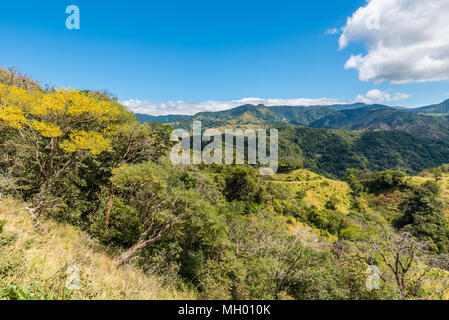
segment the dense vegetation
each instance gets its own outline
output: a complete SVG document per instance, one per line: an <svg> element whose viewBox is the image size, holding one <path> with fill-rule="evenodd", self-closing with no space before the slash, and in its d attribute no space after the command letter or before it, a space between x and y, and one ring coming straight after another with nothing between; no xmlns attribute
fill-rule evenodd
<svg viewBox="0 0 449 320"><path fill-rule="evenodd" d="M172 144L169 139L173 127L158 123L140 124L134 115L106 94L97 92L18 86L0 83L0 192L4 198L18 197L28 203L27 209L39 229L47 220L66 224L88 234L109 251L118 269L134 264L149 276L163 277L165 285L180 289L190 287L198 298L217 299L368 299L444 297L444 280L447 276L448 228L444 212L441 187L446 176L445 169L437 170L439 182L412 181L402 172L366 172L380 168L403 169L413 171L447 162L449 147L443 142L415 138L403 132L339 132L299 127L286 128L282 130L280 145L287 161L346 178L347 182L330 180L307 170L295 170L269 177L260 176L253 167L220 165L172 166L166 155ZM0 260L0 297L10 299L25 297L62 298L76 297L76 290L86 290L87 280L71 294L61 295L43 279L26 288L16 275L24 257L15 250L17 241L26 236L5 231L9 217L0 213L0 249L9 254ZM380 288L375 290L366 285L368 265L376 265L381 271ZM408 263L409 269L398 269L389 262L396 256ZM416 249L418 254L408 255Z"/></svg>
<svg viewBox="0 0 449 320"><path fill-rule="evenodd" d="M449 162L449 145L446 141L418 138L410 134L400 131L349 131L316 129L303 127L285 127L280 129L279 142L280 158L286 160L293 155L302 155L303 166L321 173L342 178L347 168L354 168L370 172L390 170L401 170L411 174L415 174L425 169L436 167L445 163Z"/></svg>

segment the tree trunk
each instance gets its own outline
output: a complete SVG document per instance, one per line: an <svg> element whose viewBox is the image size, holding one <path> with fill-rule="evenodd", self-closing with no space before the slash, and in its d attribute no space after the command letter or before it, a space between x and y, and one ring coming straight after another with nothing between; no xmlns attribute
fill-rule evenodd
<svg viewBox="0 0 449 320"><path fill-rule="evenodd" d="M40 216L42 212L46 209L46 204L48 196L49 184L48 180L46 180L41 186L39 190L39 192L36 196L34 202L31 207L33 208L34 214L38 217Z"/></svg>
<svg viewBox="0 0 449 320"><path fill-rule="evenodd" d="M150 231L152 229L147 229L141 236L137 243L127 250L122 254L114 260L115 264L119 266L123 264L129 260L137 251L142 249L160 240L165 237L168 233L172 226L172 223L162 228L156 236L150 239L146 240L145 239Z"/></svg>
<svg viewBox="0 0 449 320"><path fill-rule="evenodd" d="M110 219L110 214L112 209L114 197L115 187L113 183L111 181L109 192L109 198L107 206L106 217L105 223L106 227L106 231L108 230Z"/></svg>
<svg viewBox="0 0 449 320"><path fill-rule="evenodd" d="M144 247L144 242L140 241L127 250L114 260L114 262L117 266L121 266L122 265L130 259L136 252Z"/></svg>

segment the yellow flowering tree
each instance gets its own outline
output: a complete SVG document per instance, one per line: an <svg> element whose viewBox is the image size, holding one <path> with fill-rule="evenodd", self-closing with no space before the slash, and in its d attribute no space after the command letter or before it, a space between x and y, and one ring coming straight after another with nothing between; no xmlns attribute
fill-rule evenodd
<svg viewBox="0 0 449 320"><path fill-rule="evenodd" d="M71 169L77 163L90 156L97 156L104 152L112 151L112 147L116 132L116 127L123 109L118 103L101 97L93 93L79 91L71 89L56 89L50 92L45 92L38 90L29 91L17 87L0 84L0 123L16 130L25 148L29 150L40 174L39 189L33 209L40 212L45 205L48 194L55 182Z"/></svg>

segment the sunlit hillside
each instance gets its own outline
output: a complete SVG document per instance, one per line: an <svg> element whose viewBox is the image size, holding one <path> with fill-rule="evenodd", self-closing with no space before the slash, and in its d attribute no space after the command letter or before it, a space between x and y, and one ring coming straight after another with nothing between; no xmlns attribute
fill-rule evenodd
<svg viewBox="0 0 449 320"><path fill-rule="evenodd" d="M172 299L194 299L195 295L187 290L181 290L172 279L166 279L161 275L147 275L139 268L130 264L120 268L115 265L109 248L101 245L91 237L70 225L45 220L36 228L36 222L25 208L25 204L17 200L7 198L0 201L0 224L3 228L0 234L0 299L38 299L103 299L109 300L136 299L149 300ZM79 278L75 275L79 271Z"/></svg>

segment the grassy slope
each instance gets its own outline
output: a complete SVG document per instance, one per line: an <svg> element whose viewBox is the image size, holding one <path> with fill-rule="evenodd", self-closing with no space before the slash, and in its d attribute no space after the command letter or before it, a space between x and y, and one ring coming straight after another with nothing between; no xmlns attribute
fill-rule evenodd
<svg viewBox="0 0 449 320"><path fill-rule="evenodd" d="M38 232L34 227L33 220L25 209L20 209L24 206L16 200L4 199L0 204L0 220L8 221L0 235L0 296L12 288L19 287L13 294L22 293L22 298L45 299L183 299L195 299L194 294L187 291L181 292L174 289L168 289L161 286L161 279L145 275L140 269L132 265L128 265L122 268L116 268L110 256L105 253L105 249L100 246L85 234L70 226L47 221L44 224L48 232L42 231ZM68 264L74 264L81 272L81 286L79 290L69 290L65 288L67 278L65 274Z"/></svg>
<svg viewBox="0 0 449 320"><path fill-rule="evenodd" d="M341 202L337 206L338 210L344 213L348 213L350 209L351 203L350 187L346 182L338 180L329 179L306 169L300 169L287 174L278 174L271 179L277 182L282 183L287 186L294 193L301 190L307 190L307 194L304 200L304 204L310 206L314 205L319 209L324 209L326 202L330 200L333 195ZM376 196L372 195L366 196L364 200L374 202L380 202L384 205L393 205L401 201L401 195L396 192L389 194L383 194ZM449 174L445 174L437 180L441 187L441 194L445 201L449 204ZM417 176L409 176L411 185L420 185L430 180L435 181L433 175L426 171ZM449 205L446 209L449 220ZM393 201L396 203L391 203Z"/></svg>
<svg viewBox="0 0 449 320"><path fill-rule="evenodd" d="M302 190L308 191L303 201L306 206L315 206L319 209L324 209L326 202L330 200L333 195L341 202L337 205L337 209L346 214L350 208L350 188L346 182L328 179L320 175L305 169L300 169L288 174L279 174L274 177L274 180L287 186L288 188L293 194Z"/></svg>
<svg viewBox="0 0 449 320"><path fill-rule="evenodd" d="M304 206L314 206L321 210L325 210L325 205L333 196L338 199L337 210L347 215L351 210L351 191L349 185L343 181L329 179L306 169L300 169L287 174L278 174L270 178L277 183L281 183L288 188L288 190L294 194L299 191L308 191L303 201ZM396 191L395 192L376 195L364 195L361 199L366 212L384 211L389 212L392 217L399 214L399 206L405 200L406 194ZM430 173L424 170L419 176L408 176L411 185L420 185L430 180L435 180L434 176ZM449 174L445 174L437 181L441 186L441 194L445 202L449 204ZM446 206L446 215L449 222L449 205Z"/></svg>

